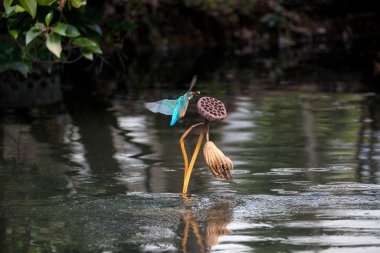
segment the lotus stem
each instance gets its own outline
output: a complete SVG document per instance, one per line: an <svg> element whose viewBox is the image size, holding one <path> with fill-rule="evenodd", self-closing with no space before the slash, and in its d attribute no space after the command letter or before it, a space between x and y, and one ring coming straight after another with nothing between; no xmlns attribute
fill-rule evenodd
<svg viewBox="0 0 380 253"><path fill-rule="evenodd" d="M190 127L184 134L181 138L180 140L181 144L182 153L184 157L185 167L184 176L184 180L182 193L183 195L187 194L189 181L190 179L191 173L201 146L203 140L204 132L206 127L203 127L200 134L194 151L189 166L188 164L188 160L184 143L184 139L193 128L200 125L202 125L205 123L199 123Z"/></svg>
<svg viewBox="0 0 380 253"><path fill-rule="evenodd" d="M209 127L208 120L206 120L204 124L205 124L206 130L206 142L210 141L209 140Z"/></svg>
<svg viewBox="0 0 380 253"><path fill-rule="evenodd" d="M189 164L188 163L188 159L186 149L184 144L184 140L191 131L196 127L205 123L199 123L192 126L181 136L180 140L180 144L182 153L184 160L184 177L186 176L186 172L188 169Z"/></svg>

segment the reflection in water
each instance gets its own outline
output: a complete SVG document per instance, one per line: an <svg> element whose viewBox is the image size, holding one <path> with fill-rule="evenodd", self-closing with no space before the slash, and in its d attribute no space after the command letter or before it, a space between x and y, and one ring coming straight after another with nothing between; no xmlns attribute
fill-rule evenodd
<svg viewBox="0 0 380 253"><path fill-rule="evenodd" d="M219 244L219 238L224 235L232 234L232 231L227 228L228 224L232 221L232 217L233 211L230 205L223 203L219 203L210 210L207 215L206 234L206 245L210 248L215 245Z"/></svg>
<svg viewBox="0 0 380 253"><path fill-rule="evenodd" d="M117 180L126 185L129 191L146 192L160 192L164 186L166 181L165 175L162 171L154 169L149 169L148 162L153 159L157 159L157 156L160 156L162 152L162 148L159 141L155 136L155 132L150 128L148 126L145 116L127 116L121 115L117 117L117 129L112 129L113 143L115 151L113 157L118 162L120 171L117 176ZM148 146L152 151L147 151Z"/></svg>
<svg viewBox="0 0 380 253"><path fill-rule="evenodd" d="M0 175L2 178L1 184L12 197L29 199L49 197L50 196L61 196L61 189L72 188L72 184L65 174L67 167L62 161L61 157L66 155L62 147L58 150L54 147L65 145L64 137L66 125L70 124L70 118L67 114L59 113L52 117L35 119L28 122L16 117L8 123L6 119L1 125L1 153L0 160L2 169Z"/></svg>
<svg viewBox="0 0 380 253"><path fill-rule="evenodd" d="M191 248L190 252L205 252L209 252L211 248L219 243L219 238L225 235L231 234L231 231L227 227L232 220L233 212L233 204L230 202L217 202L210 208L206 210L196 210L196 211L187 209L179 212L181 212L184 224L184 228L182 242L182 252L188 252L189 246L188 240L191 230L196 239L197 245L196 243L197 248L193 248L196 246L194 244L190 244ZM186 204L191 206L191 200L184 196ZM203 223L200 227L198 220ZM204 231L199 230L203 226Z"/></svg>
<svg viewBox="0 0 380 253"><path fill-rule="evenodd" d="M66 125L65 130L63 137L63 141L67 148L68 152L67 157L71 163L75 166L75 170L77 174L75 176L69 177L70 182L67 187L71 189L70 194L76 194L78 193L76 189L81 187L82 183L90 182L92 177L91 173L91 169L85 157L86 152L84 147L81 142L81 138L78 127L74 126L71 123Z"/></svg>
<svg viewBox="0 0 380 253"><path fill-rule="evenodd" d="M198 225L196 221L194 221L193 214L194 213L183 211L185 212L182 212L184 224L184 230L182 242L182 249L184 253L188 252L187 249L189 231L190 225L192 228L193 232L197 239L198 248L199 252L205 253L205 249L203 243L203 239L200 233Z"/></svg>
<svg viewBox="0 0 380 253"><path fill-rule="evenodd" d="M30 130L30 126L26 125L12 124L8 124L2 127L3 135L3 144L2 142L3 150L3 159L8 160L12 160L20 165L24 165L28 162L29 164L36 163L36 161L32 161L38 157L35 153L37 151L34 147L37 145L34 143L32 143L31 137L26 135Z"/></svg>
<svg viewBox="0 0 380 253"><path fill-rule="evenodd" d="M380 149L379 145L380 139L380 99L377 97L370 97L372 96L366 98L363 102L362 110L362 114L360 120L361 125L360 126L358 146L357 153L357 157L359 161L357 175L360 182L367 181L374 183L379 183L380 169Z"/></svg>
<svg viewBox="0 0 380 253"><path fill-rule="evenodd" d="M306 143L305 147L307 155L307 166L305 167L318 167L316 153L317 144L315 132L315 116L312 111L312 108L309 102L305 102L303 105L302 115L304 121L303 126L304 132L306 139L305 141Z"/></svg>

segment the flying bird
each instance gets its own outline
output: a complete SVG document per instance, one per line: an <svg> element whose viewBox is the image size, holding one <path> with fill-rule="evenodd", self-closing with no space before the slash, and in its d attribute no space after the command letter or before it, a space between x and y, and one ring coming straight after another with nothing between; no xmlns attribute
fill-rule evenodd
<svg viewBox="0 0 380 253"><path fill-rule="evenodd" d="M170 100L172 99L166 99L155 102L153 102L145 103L145 107L149 110L155 113L160 113L166 115L172 115L170 126L173 126L180 118L185 116L188 106L190 100L195 96L200 94L200 92L192 92L192 89L196 82L197 78L198 77L194 76L191 83L189 90L183 95L176 99Z"/></svg>

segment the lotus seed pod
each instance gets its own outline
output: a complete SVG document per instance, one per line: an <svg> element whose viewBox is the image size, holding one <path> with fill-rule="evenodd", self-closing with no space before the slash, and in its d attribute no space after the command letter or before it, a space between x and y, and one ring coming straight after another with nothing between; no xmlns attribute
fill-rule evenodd
<svg viewBox="0 0 380 253"><path fill-rule="evenodd" d="M214 176L220 178L229 179L231 178L231 174L230 174L233 169L233 164L230 158L226 157L223 152L219 149L217 147L212 141L207 141L204 146L203 151L206 162L211 171Z"/></svg>
<svg viewBox="0 0 380 253"><path fill-rule="evenodd" d="M227 116L227 112L223 102L213 97L203 97L198 100L197 105L198 112L206 119L210 121L213 121L222 120Z"/></svg>

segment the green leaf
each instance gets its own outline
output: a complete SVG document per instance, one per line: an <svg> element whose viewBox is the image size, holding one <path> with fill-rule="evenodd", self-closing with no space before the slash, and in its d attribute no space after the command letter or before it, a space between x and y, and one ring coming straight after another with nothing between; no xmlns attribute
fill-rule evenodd
<svg viewBox="0 0 380 253"><path fill-rule="evenodd" d="M78 30L75 26L68 24L62 23L58 23L58 24L53 27L52 26L52 31L60 35L70 37L78 37L80 34Z"/></svg>
<svg viewBox="0 0 380 253"><path fill-rule="evenodd" d="M82 37L75 39L73 42L73 44L84 48L90 51L91 52L101 54L102 52L100 48L98 43L94 41L84 37Z"/></svg>
<svg viewBox="0 0 380 253"><path fill-rule="evenodd" d="M49 26L53 17L53 12L51 11L46 15L45 20L46 27L47 26Z"/></svg>
<svg viewBox="0 0 380 253"><path fill-rule="evenodd" d="M15 62L11 64L10 68L20 72L22 74L26 77L30 69L28 64L24 62Z"/></svg>
<svg viewBox="0 0 380 253"><path fill-rule="evenodd" d="M37 23L27 31L26 36L26 42L25 40L26 45L27 45L38 36L42 33L44 25L41 23Z"/></svg>
<svg viewBox="0 0 380 253"><path fill-rule="evenodd" d="M63 23L58 23L53 27L51 28L53 32L54 32L60 35L65 36L66 34L67 24Z"/></svg>
<svg viewBox="0 0 380 253"><path fill-rule="evenodd" d="M25 12L25 9L19 5L13 5L15 6L10 6L10 7L6 9L6 13L8 17L12 16L13 14L18 13Z"/></svg>
<svg viewBox="0 0 380 253"><path fill-rule="evenodd" d="M36 0L19 0L21 6L30 14L33 19L35 18L37 8L37 4Z"/></svg>
<svg viewBox="0 0 380 253"><path fill-rule="evenodd" d="M100 35L102 34L102 30L98 24L91 24L87 26L89 27L87 28L89 28L95 32Z"/></svg>
<svg viewBox="0 0 380 253"><path fill-rule="evenodd" d="M19 34L17 30L9 30L9 34L13 37L12 38L16 40L17 39Z"/></svg>
<svg viewBox="0 0 380 253"><path fill-rule="evenodd" d="M57 2L57 0L37 0L38 5L41 5L46 6L50 5L55 2Z"/></svg>
<svg viewBox="0 0 380 253"><path fill-rule="evenodd" d="M16 25L17 20L14 18L10 18L10 17L6 19L6 23L8 28L10 29L12 27Z"/></svg>
<svg viewBox="0 0 380 253"><path fill-rule="evenodd" d="M19 5L15 5L14 8L15 6L14 13L18 13L25 12L25 9Z"/></svg>
<svg viewBox="0 0 380 253"><path fill-rule="evenodd" d="M3 5L6 12L7 12L7 8L8 10L11 5L13 1L14 0L4 0Z"/></svg>
<svg viewBox="0 0 380 253"><path fill-rule="evenodd" d="M81 34L80 33L76 27L72 25L68 24L67 23L66 36L69 37L77 37Z"/></svg>
<svg viewBox="0 0 380 253"><path fill-rule="evenodd" d="M81 53L86 59L90 60L93 60L93 53L91 51L84 49L82 51L81 49Z"/></svg>
<svg viewBox="0 0 380 253"><path fill-rule="evenodd" d="M49 50L58 58L60 58L61 53L62 49L61 40L61 36L55 33L50 33L52 34L49 34L46 41L46 45Z"/></svg>
<svg viewBox="0 0 380 253"><path fill-rule="evenodd" d="M79 8L84 5L86 5L86 0L70 0L71 4L74 8Z"/></svg>
<svg viewBox="0 0 380 253"><path fill-rule="evenodd" d="M15 8L15 6L12 6L5 8L5 12L7 16L11 16L14 12Z"/></svg>

